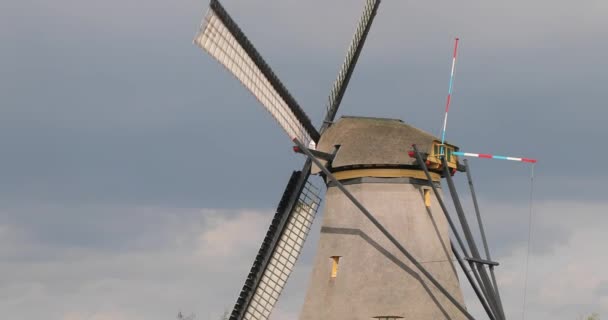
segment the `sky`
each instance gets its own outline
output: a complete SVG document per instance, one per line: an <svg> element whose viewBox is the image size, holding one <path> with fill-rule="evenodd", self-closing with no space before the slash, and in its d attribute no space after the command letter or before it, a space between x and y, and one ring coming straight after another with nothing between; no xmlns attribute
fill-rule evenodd
<svg viewBox="0 0 608 320"><path fill-rule="evenodd" d="M179 311L196 314L197 319L215 319L232 307L292 170L300 168L304 158L292 153L289 140L258 103L224 68L191 43L209 3L205 1L149 1L0 0L0 274L0 309L5 318L74 320L174 319ZM607 157L604 94L608 76L608 5L605 1L517 0L497 3L478 0L396 1L383 1L339 114L396 118L438 135L442 122L454 36L461 38L447 138L465 151L536 158L526 313L528 319L574 319L594 311L608 318L608 258L605 252L608 202L603 182L608 176L602 165ZM221 1L317 126L324 115L325 103L363 6L363 1L225 0ZM509 318L522 319L531 171L530 166L517 163L472 159L471 164L494 258L502 263L496 272ZM302 255L272 319L297 319L306 289L319 230L320 212ZM483 319L483 313L471 292L465 290L469 310ZM465 190L465 176L457 176L457 183Z"/></svg>

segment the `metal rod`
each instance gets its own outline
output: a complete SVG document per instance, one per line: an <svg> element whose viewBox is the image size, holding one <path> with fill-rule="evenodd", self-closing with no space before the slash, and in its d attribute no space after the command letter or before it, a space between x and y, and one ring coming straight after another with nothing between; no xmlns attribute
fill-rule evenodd
<svg viewBox="0 0 608 320"><path fill-rule="evenodd" d="M464 259L468 261L469 261L485 265L493 266L497 266L500 264L497 262L483 259L479 259L470 257L465 257Z"/></svg>
<svg viewBox="0 0 608 320"><path fill-rule="evenodd" d="M464 233L471 250L471 252L474 258L480 259L481 257L478 250L472 233L468 223L461 203L452 178L450 173L448 170L446 159L442 157L443 172L446 179L451 196ZM490 280L485 268L477 264L473 264L480 274L485 287L488 289L489 301L495 311L496 309L495 315L499 310L498 304L496 301L495 292L490 282ZM498 318L502 319L502 315Z"/></svg>
<svg viewBox="0 0 608 320"><path fill-rule="evenodd" d="M469 256L468 250L466 248L459 234L453 221L449 215L447 208L443 200L440 196L437 188L434 183L427 167L423 159L416 146L417 145L413 145L414 154L418 162L422 168L429 182L439 204L442 209L450 227L462 251L465 256Z"/></svg>
<svg viewBox="0 0 608 320"><path fill-rule="evenodd" d="M470 167L467 159L464 159L463 161L465 165L468 182L473 201L474 206L479 226L483 244L486 255L487 261L492 259L490 254L484 227L482 221L482 217L481 217L477 199L472 180L471 172L470 171Z"/></svg>
<svg viewBox="0 0 608 320"><path fill-rule="evenodd" d="M482 278L479 270L477 265L473 262L468 260L465 259L467 258L462 258L466 261L467 261L478 284L486 299L489 303L489 306L492 310L493 314L500 319L500 315L497 315L497 311L492 303L492 302L491 298L493 294L491 290L492 290L492 288L488 286L486 282L484 282Z"/></svg>
<svg viewBox="0 0 608 320"><path fill-rule="evenodd" d="M491 308L489 306L486 300L486 296L482 293L472 277L468 269L467 270L463 260L460 254L454 246L452 242L450 243L452 251L465 275L479 300L482 305L488 316L492 320L496 319Z"/></svg>
<svg viewBox="0 0 608 320"><path fill-rule="evenodd" d="M490 252L480 211L475 191L471 172L469 163L467 159L464 159L463 161L465 165L467 178L473 202L479 226L483 244L486 255L486 259L492 261L492 258ZM501 298L494 271L494 266L490 265L489 269L493 285L495 289L498 305L503 318L505 318L505 316Z"/></svg>
<svg viewBox="0 0 608 320"><path fill-rule="evenodd" d="M506 319L506 316L504 312L502 301L498 287L494 271L494 266L489 266L489 268L491 276L493 287L494 285L497 301L498 307L503 319Z"/></svg>
<svg viewBox="0 0 608 320"><path fill-rule="evenodd" d="M420 272L424 274L425 276L447 299L469 319L474 320L474 317L467 311L465 307L458 302L417 260L417 259L408 252L382 225L342 184L319 160L315 158L312 154L298 139L294 139L294 141L306 154L323 172L345 195L368 219L379 230L398 248L398 250L408 258Z"/></svg>
<svg viewBox="0 0 608 320"><path fill-rule="evenodd" d="M456 226L450 216L443 200L440 196L438 191L431 177L428 169L416 145L413 145L414 155L422 168L432 188L437 200L441 207L445 217L449 224L453 234L459 244L462 251L465 256L469 255L465 245L460 237ZM475 267L472 262L469 261L469 265L483 295L485 299L489 300L488 296L491 295L481 279L478 271ZM466 274L467 272L464 263L461 266ZM484 301L481 298L480 301Z"/></svg>

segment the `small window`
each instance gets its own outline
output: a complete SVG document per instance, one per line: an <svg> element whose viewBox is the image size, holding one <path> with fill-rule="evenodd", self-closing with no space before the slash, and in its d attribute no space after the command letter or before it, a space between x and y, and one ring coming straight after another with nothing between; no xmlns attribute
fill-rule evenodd
<svg viewBox="0 0 608 320"><path fill-rule="evenodd" d="M337 277L339 264L340 256L332 256L331 259L332 263L331 276L332 279Z"/></svg>
<svg viewBox="0 0 608 320"><path fill-rule="evenodd" d="M430 208L431 204L431 190L427 188L424 188L423 190L424 196L424 200L425 206Z"/></svg>

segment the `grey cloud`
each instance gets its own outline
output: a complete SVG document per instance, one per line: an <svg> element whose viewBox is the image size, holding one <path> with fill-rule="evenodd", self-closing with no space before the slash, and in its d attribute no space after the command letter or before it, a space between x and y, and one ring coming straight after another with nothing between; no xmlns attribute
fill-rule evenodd
<svg viewBox="0 0 608 320"><path fill-rule="evenodd" d="M0 281L1 295L6 297L0 304L5 313L17 315L24 319L35 319L44 314L51 319L63 319L68 314L121 314L130 319L164 319L174 317L178 310L194 311L202 318L219 315L224 308L232 305L264 233L264 228L271 218L271 214L213 210L186 210L178 208L90 208L88 212L97 212L87 223L77 218L72 227L80 230L80 234L67 234L67 243L59 243L48 236L38 237L37 233L44 231L29 223L24 224L0 222L3 229L30 228L29 237L2 241L0 253L7 247L16 247L37 255L35 260L20 260L4 254L0 267L7 274L12 275ZM116 247L109 251L105 244L86 242L87 232L94 238L114 238L130 249L126 250ZM238 238L237 246L233 247L229 255L213 256L206 248L232 242ZM230 226L233 221L248 224L252 229L234 233ZM225 238L218 243L206 243L205 235L215 232ZM47 232L65 232L49 225ZM52 255L38 255L41 250L48 250ZM221 223L213 222L213 217L221 217ZM131 246L144 240L145 246ZM27 308L35 303L38 308Z"/></svg>
<svg viewBox="0 0 608 320"><path fill-rule="evenodd" d="M599 283L595 289L594 292L598 297L604 297L604 298L608 296L608 281L604 281L600 283Z"/></svg>
<svg viewBox="0 0 608 320"><path fill-rule="evenodd" d="M35 258L47 259L46 255L40 256L41 251L48 250L56 253L69 252L81 253L92 252L123 254L160 250L164 250L172 246L195 248L200 240L196 236L216 227L217 223L223 224L236 219L246 220L259 229L263 229L270 220L264 217L273 210L263 210L261 214L256 211L183 208L105 206L101 205L81 205L79 206L31 206L2 209L0 216L0 224L10 240L22 244L39 246L41 250L31 250L31 257L24 256L30 261ZM8 243L4 248L15 247ZM221 241L224 246L229 242ZM224 237L230 237L229 233Z"/></svg>
<svg viewBox="0 0 608 320"><path fill-rule="evenodd" d="M608 311L606 304L602 302L602 296L598 292L606 276L602 266L606 256L593 254L605 241L606 236L602 229L606 222L601 213L605 209L605 205L596 204L588 206L578 203L561 203L545 206L547 211L541 210L535 225L541 225L554 216L560 225L567 226L568 240L554 244L554 251L530 252L526 306L526 318L559 319L574 319L582 315L597 312L603 315ZM526 243L521 243L508 252L500 254L495 258L502 263L496 270L505 308L509 317L518 317L522 315L524 287L526 272ZM481 317L483 310L477 304L473 303L468 305ZM469 289L465 289L469 301L475 301L474 295ZM512 224L505 224L502 228L511 229ZM576 208L578 215L573 215L571 210ZM533 236L533 244L539 240Z"/></svg>
<svg viewBox="0 0 608 320"><path fill-rule="evenodd" d="M529 213L529 207L512 204L494 202L481 199L481 206L486 208L482 211L490 244L495 256L500 257L511 255L513 251L527 244L529 226L532 230L530 249L532 254L539 256L547 256L558 254L560 248L567 245L573 241L573 237L581 229L603 225L607 221L602 217L602 213L605 209L601 202L591 202L586 205L577 202L561 201L539 202L532 207L532 224L528 225ZM470 217L471 221L475 221L474 217Z"/></svg>
<svg viewBox="0 0 608 320"><path fill-rule="evenodd" d="M49 237L23 237L7 241L2 237L3 246L17 247L35 254L37 247L54 253L26 263L16 260L3 261L1 267L13 276L2 281L1 287L12 293L12 299L4 300L3 310L14 314L31 303L38 303L40 309L21 311L24 318L35 318L42 309L52 319L61 319L65 314L121 312L131 319L160 319L170 317L175 310L191 310L201 317L215 317L233 304L271 216L270 212L251 215L243 211L209 210L165 208L89 208L85 211L96 212L88 223L71 215L63 216L66 210L61 210L56 218L59 222L74 219L74 227L98 237L117 237L126 247L144 238L146 246L133 246L128 250L112 249L92 242L82 243L80 234L62 246L48 246ZM580 258L604 243L601 227L605 219L597 220L606 204L598 204L588 207L580 203L546 204L537 211L536 231L544 225L553 225L551 217L569 228L567 241L553 243L551 250L532 252L530 278L531 313L545 316L559 314L557 307L548 302L541 289L550 284L560 300L569 298L568 283L576 283L580 272L595 274L595 278L602 279L601 266L603 257ZM299 310L307 284L322 217L318 217L303 254L281 299L275 316L293 317ZM521 295L524 243L519 243L508 251L494 250L494 257L502 263L497 272L510 314L517 314ZM4 218L1 224L4 230L19 226L35 233L41 231L32 221L34 214L17 220ZM202 246L221 246L227 243L237 243L228 256L221 254L212 257L201 253L200 240L214 240ZM521 208L485 202L487 206L502 209L495 214L507 215L518 212ZM518 230L518 221L507 219L495 227L507 230ZM575 301L561 311L570 314L583 311L580 302ZM498 247L511 246L495 238L496 230L490 230L491 244ZM588 284L597 293L597 280L590 279L575 290L583 290ZM604 312L595 300L590 300L586 308ZM563 288L554 284L556 276L567 283ZM251 226L247 232L234 228L235 224ZM76 250L69 244L79 244L82 250ZM71 208L74 213L84 211L79 208ZM472 295L468 300L475 311ZM584 251L579 250L583 243L587 246ZM213 237L200 237L213 232ZM535 236L548 237L535 231ZM578 212L578 216L571 216L572 211Z"/></svg>
<svg viewBox="0 0 608 320"><path fill-rule="evenodd" d="M201 214L198 210L190 209L130 207L90 206L32 206L17 208L5 208L0 215L0 224L11 230L17 230L20 235L19 239L28 243L35 243L41 246L40 250L34 250L20 253L21 258L31 261L37 257L45 259L46 255L40 255L44 250L59 252L66 250L73 250L77 252L96 251L125 252L133 250L153 250L164 244L173 238L173 233L179 233L177 226L185 219L195 217Z"/></svg>

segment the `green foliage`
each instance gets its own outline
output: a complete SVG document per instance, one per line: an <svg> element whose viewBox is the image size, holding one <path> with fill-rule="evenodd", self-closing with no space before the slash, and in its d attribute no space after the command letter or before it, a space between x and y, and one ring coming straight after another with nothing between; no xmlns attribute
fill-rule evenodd
<svg viewBox="0 0 608 320"><path fill-rule="evenodd" d="M582 316L578 318L581 320L600 320L600 317L598 313L593 313L587 316Z"/></svg>

